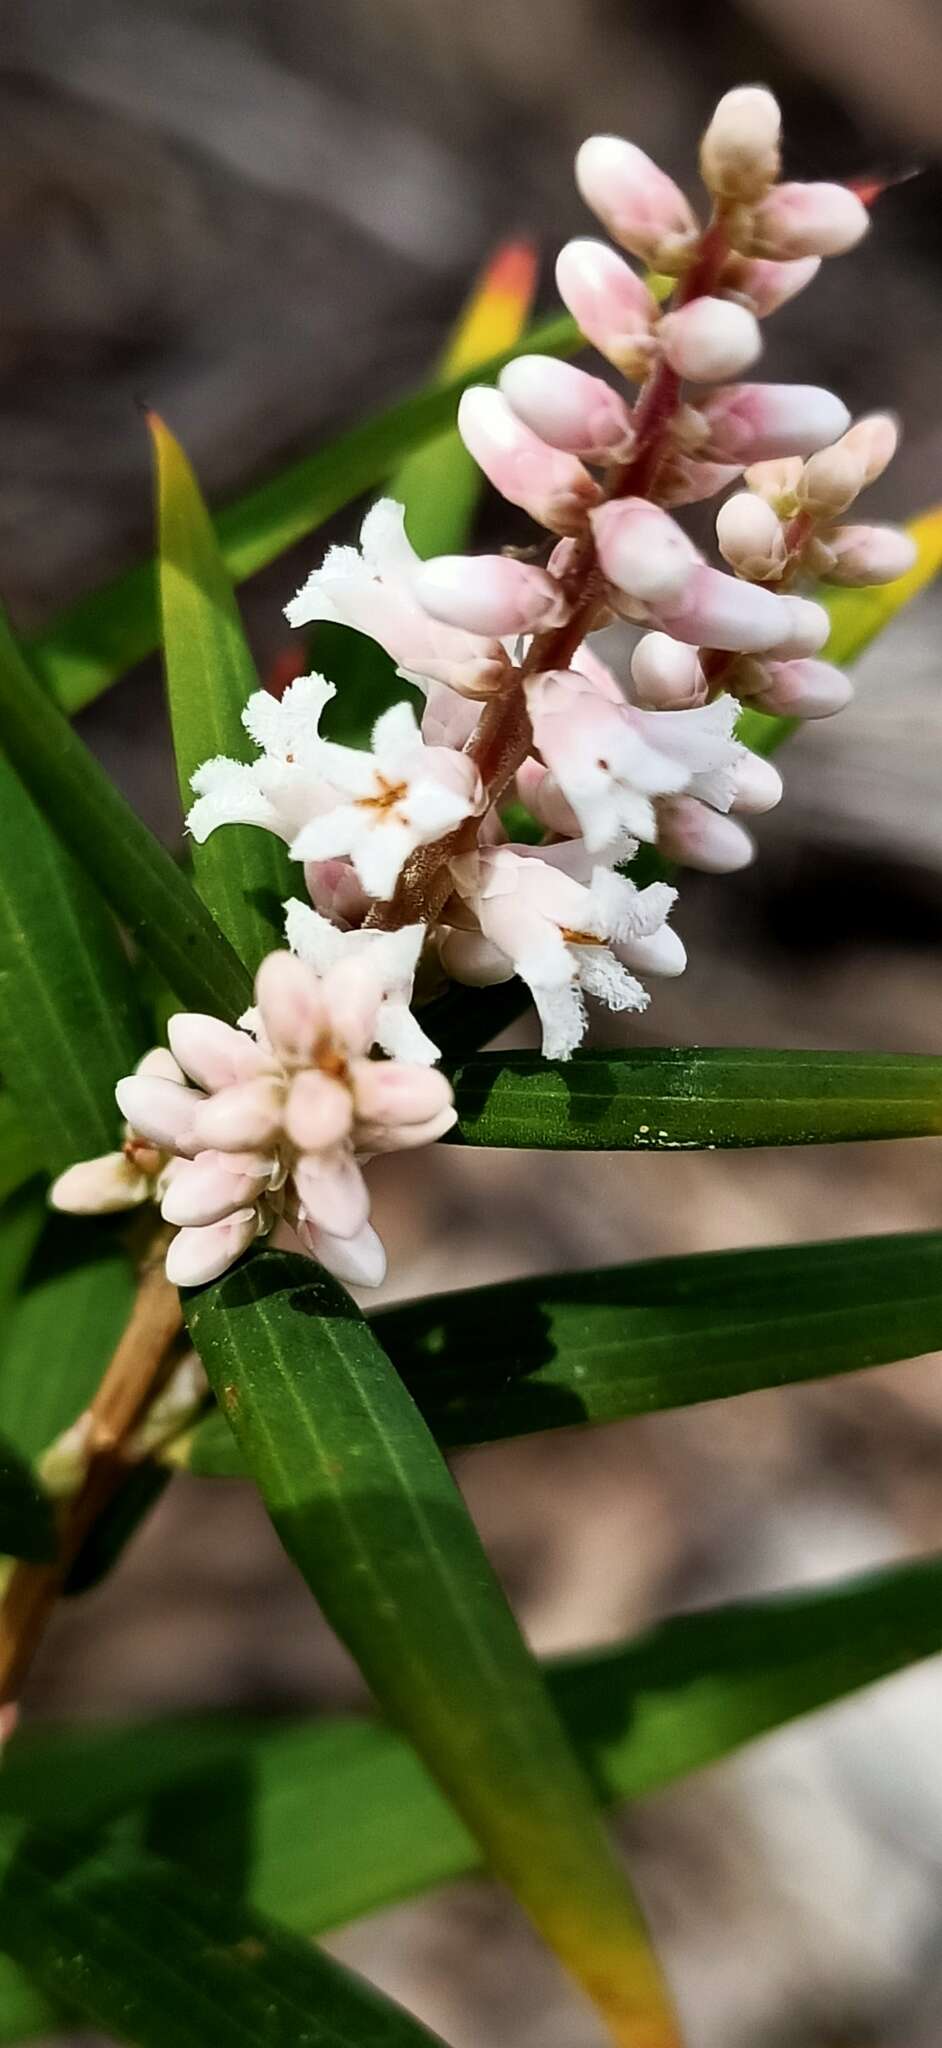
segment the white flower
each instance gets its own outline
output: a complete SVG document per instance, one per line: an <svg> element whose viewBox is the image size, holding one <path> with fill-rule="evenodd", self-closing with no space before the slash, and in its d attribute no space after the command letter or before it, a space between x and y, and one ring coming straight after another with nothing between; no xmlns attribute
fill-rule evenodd
<svg viewBox="0 0 942 2048"><path fill-rule="evenodd" d="M267 828L289 843L308 820L334 799L324 777L322 756L326 742L319 736L318 725L323 709L335 694L335 685L316 673L299 678L286 689L280 701L265 689L251 695L241 719L262 757L250 765L220 755L204 763L191 778L197 800L186 817L187 828L200 845L221 824L249 824Z"/></svg>
<svg viewBox="0 0 942 2048"><path fill-rule="evenodd" d="M125 1122L122 1149L77 1163L58 1176L48 1191L49 1205L63 1212L80 1215L119 1213L158 1198L166 1181L170 1155L167 1149L156 1144ZM146 1054L135 1069L137 1076L182 1084L185 1077L169 1050L157 1047Z"/></svg>
<svg viewBox="0 0 942 2048"><path fill-rule="evenodd" d="M370 753L324 741L321 754L323 773L339 796L332 808L305 825L290 848L294 859L318 861L337 856L349 857L366 893L376 898L389 899L405 860L419 847L437 841L483 807L484 794L474 762L451 749L425 746L410 705L395 704L375 723Z"/></svg>
<svg viewBox="0 0 942 2048"><path fill-rule="evenodd" d="M439 1057L439 1050L428 1037L409 1008L415 971L427 930L419 923L391 932L366 929L343 931L302 901L293 898L286 904L285 933L290 949L321 974L347 958L365 958L381 986L382 996L375 1026L375 1041L390 1058L418 1064L433 1064Z"/></svg>
<svg viewBox="0 0 942 2048"><path fill-rule="evenodd" d="M314 570L284 612L293 627L321 620L344 624L372 638L387 652L405 678L423 689L436 680L472 697L485 697L500 687L508 672L508 658L499 641L437 622L422 609L415 595L414 578L423 565L405 534L403 506L388 498L374 504L362 524L359 550L350 546L330 548L321 567Z"/></svg>
<svg viewBox="0 0 942 2048"><path fill-rule="evenodd" d="M614 945L648 940L660 931L677 893L662 883L642 889L604 867L593 868L588 886L543 860L506 847L462 856L451 864L456 890L472 921L470 932L457 921L442 946L443 964L456 978L482 982L506 979L515 971L529 986L543 1026L543 1053L548 1058L567 1060L581 1041L586 1025L585 994L594 996L614 1011L644 1010L648 993L613 951Z"/></svg>

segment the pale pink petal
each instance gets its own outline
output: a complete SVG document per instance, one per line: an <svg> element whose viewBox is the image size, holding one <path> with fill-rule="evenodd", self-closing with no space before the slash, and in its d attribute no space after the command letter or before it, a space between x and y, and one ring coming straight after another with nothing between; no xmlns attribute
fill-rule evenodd
<svg viewBox="0 0 942 2048"><path fill-rule="evenodd" d="M719 549L725 560L738 574L750 581L774 580L782 574L788 553L784 528L772 506L755 493L746 490L736 493L721 506L716 516L716 532Z"/></svg>
<svg viewBox="0 0 942 2048"><path fill-rule="evenodd" d="M292 1143L304 1152L314 1152L337 1145L348 1135L353 1119L353 1106L349 1090L342 1081L328 1074L313 1069L298 1074L292 1084L287 1100L284 1119L285 1129Z"/></svg>
<svg viewBox="0 0 942 2048"><path fill-rule="evenodd" d="M194 1130L195 1118L206 1099L201 1092L162 1078L135 1074L120 1081L115 1091L119 1108L133 1130L161 1149L189 1156L201 1147Z"/></svg>
<svg viewBox="0 0 942 2048"><path fill-rule="evenodd" d="M663 604L680 598L700 558L691 540L668 514L642 498L612 499L591 514L592 532L603 573L615 589L644 604Z"/></svg>
<svg viewBox="0 0 942 2048"><path fill-rule="evenodd" d="M849 426L849 414L842 401L826 389L810 385L739 384L711 393L701 408L709 430L709 439L701 452L710 459L743 465L762 460L808 455L836 441Z"/></svg>
<svg viewBox="0 0 942 2048"><path fill-rule="evenodd" d="M769 714L788 717L814 718L831 716L843 709L853 696L853 687L848 677L831 664L811 659L799 659L787 662L747 663L747 701ZM733 680L739 688L739 664Z"/></svg>
<svg viewBox="0 0 942 2048"><path fill-rule="evenodd" d="M603 380L592 376L572 364L542 355L523 355L504 367L498 385L520 419L539 437L554 447L596 462L625 462L631 453L636 438L625 401Z"/></svg>
<svg viewBox="0 0 942 2048"><path fill-rule="evenodd" d="M683 193L640 148L630 142L611 135L597 135L583 143L576 157L576 179L581 195L617 242L655 270L672 273L687 263L698 234L698 223Z"/></svg>
<svg viewBox="0 0 942 2048"><path fill-rule="evenodd" d="M663 317L658 330L659 339L667 362L679 376L701 382L715 382L738 376L754 362L761 352L761 334L755 317L748 309L729 300L703 295Z"/></svg>
<svg viewBox="0 0 942 2048"><path fill-rule="evenodd" d="M734 872L748 865L754 857L754 845L746 830L731 819L720 815L696 799L682 796L666 799L658 808L658 847L665 857L690 867L713 873Z"/></svg>
<svg viewBox="0 0 942 2048"><path fill-rule="evenodd" d="M271 953L260 964L255 983L256 1000L268 1038L280 1057L290 1066L302 1066L310 1063L315 1047L328 1029L328 1017L319 978L312 967L293 953L283 950Z"/></svg>
<svg viewBox="0 0 942 2048"><path fill-rule="evenodd" d="M624 374L640 381L648 372L657 347L652 334L659 317L657 303L647 287L626 262L605 242L581 237L566 244L557 258L556 281L560 296L588 340Z"/></svg>
<svg viewBox="0 0 942 2048"><path fill-rule="evenodd" d="M470 630L503 637L543 630L562 625L569 612L559 585L541 568L500 555L476 556L441 556L428 561L416 572L415 587L418 600L435 619Z"/></svg>
<svg viewBox="0 0 942 2048"><path fill-rule="evenodd" d="M759 205L753 218L749 253L778 260L790 260L810 256L826 257L846 252L860 241L869 226L869 213L860 199L845 186L831 183L790 183L778 184Z"/></svg>
<svg viewBox="0 0 942 2048"><path fill-rule="evenodd" d="M417 1149L438 1140L454 1127L457 1121L457 1110L449 1103L441 1108L436 1115L420 1122L392 1126L387 1124L364 1124L357 1129L357 1147L364 1156L376 1156L400 1150Z"/></svg>
<svg viewBox="0 0 942 2048"><path fill-rule="evenodd" d="M140 1205L152 1197L153 1185L151 1177L143 1173L120 1151L73 1165L59 1176L49 1189L48 1200L55 1209L77 1215L116 1213Z"/></svg>
<svg viewBox="0 0 942 2048"><path fill-rule="evenodd" d="M579 459L550 447L524 425L499 391L483 385L466 389L458 407L458 429L467 448L496 489L512 503L520 506L552 531L563 534L579 530L590 506L598 501L599 489Z"/></svg>
<svg viewBox="0 0 942 2048"><path fill-rule="evenodd" d="M186 1076L170 1051L163 1047L155 1047L146 1053L138 1063L135 1069L135 1074L171 1080L181 1084L185 1084Z"/></svg>
<svg viewBox="0 0 942 2048"><path fill-rule="evenodd" d="M420 1123L437 1116L453 1100L450 1084L443 1074L426 1066L410 1065L397 1061L375 1061L357 1060L351 1074L357 1118L369 1122L393 1126L405 1123Z"/></svg>
<svg viewBox="0 0 942 2048"><path fill-rule="evenodd" d="M329 1230L333 1236L345 1239L355 1237L366 1222L369 1211L369 1197L361 1171L351 1154L341 1152L304 1154L296 1161L292 1177L305 1217L319 1229Z"/></svg>
<svg viewBox="0 0 942 2048"><path fill-rule="evenodd" d="M170 1017L167 1029L171 1050L180 1067L201 1088L212 1091L253 1079L271 1066L251 1035L211 1015L183 1012Z"/></svg>
<svg viewBox="0 0 942 2048"><path fill-rule="evenodd" d="M204 1227L185 1227L179 1231L168 1249L165 1265L167 1277L178 1288L204 1285L221 1276L244 1252L259 1233L261 1226L259 1211L249 1208Z"/></svg>
<svg viewBox="0 0 942 2048"><path fill-rule="evenodd" d="M814 557L814 566L825 581L839 585L864 586L890 582L907 573L916 561L917 551L915 541L901 529L885 526L848 525L837 527L828 534L822 546L821 559Z"/></svg>
<svg viewBox="0 0 942 2048"><path fill-rule="evenodd" d="M809 257L792 261L779 262L762 259L747 259L736 256L724 268L722 282L724 290L731 290L748 305L758 318L768 317L802 291L817 275L822 260L818 257Z"/></svg>
<svg viewBox="0 0 942 2048"><path fill-rule="evenodd" d="M782 598L761 586L750 585L707 566L695 566L678 600L651 606L670 634L688 644L732 651L754 652L777 647L796 626L791 606L801 601Z"/></svg>
<svg viewBox="0 0 942 2048"><path fill-rule="evenodd" d="M638 642L630 658L634 701L641 707L657 710L684 709L704 704L707 696L707 686L700 664L697 647L683 644L666 633L653 632L644 635Z"/></svg>
<svg viewBox="0 0 942 2048"><path fill-rule="evenodd" d="M687 960L686 950L678 934L666 922L655 933L630 937L615 943L614 950L617 958L632 968L664 978L675 978L685 971Z"/></svg>
<svg viewBox="0 0 942 2048"><path fill-rule="evenodd" d="M204 1226L220 1220L256 1201L268 1184L274 1164L272 1159L262 1159L253 1170L244 1170L239 1162L242 1156L204 1150L192 1161L181 1162L166 1188L161 1205L161 1212L165 1220L180 1226Z"/></svg>
<svg viewBox="0 0 942 2048"><path fill-rule="evenodd" d="M226 1088L206 1099L197 1110L193 1126L194 1150L218 1149L225 1152L266 1151L275 1144L281 1130L285 1096L284 1083L277 1077L267 1076Z"/></svg>
<svg viewBox="0 0 942 2048"><path fill-rule="evenodd" d="M340 960L329 969L322 983L323 996L329 1019L332 1038L352 1057L367 1052L374 1042L379 1009L384 993L381 964L365 950Z"/></svg>
<svg viewBox="0 0 942 2048"><path fill-rule="evenodd" d="M355 1237L343 1239L324 1231L301 1225L298 1234L306 1249L331 1273L346 1285L370 1288L381 1286L386 1274L386 1254L380 1238L371 1224L365 1223Z"/></svg>
<svg viewBox="0 0 942 2048"><path fill-rule="evenodd" d="M782 777L772 763L759 755L743 749L735 770L736 791L731 808L738 813L761 815L773 808L780 802L783 792Z"/></svg>

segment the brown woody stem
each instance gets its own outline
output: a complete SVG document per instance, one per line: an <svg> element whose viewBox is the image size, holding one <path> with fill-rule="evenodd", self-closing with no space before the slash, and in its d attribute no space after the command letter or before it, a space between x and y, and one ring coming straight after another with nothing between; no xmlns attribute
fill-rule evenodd
<svg viewBox="0 0 942 2048"><path fill-rule="evenodd" d="M87 1470L79 1492L65 1505L60 1518L58 1555L51 1563L17 1563L11 1572L0 1608L0 1708L15 1702L69 1572L87 1535L120 1487L131 1465L123 1453L128 1439L152 1400L166 1369L168 1354L183 1324L178 1292L166 1279L162 1268L167 1236L162 1230L150 1245L130 1317L87 1413Z"/></svg>

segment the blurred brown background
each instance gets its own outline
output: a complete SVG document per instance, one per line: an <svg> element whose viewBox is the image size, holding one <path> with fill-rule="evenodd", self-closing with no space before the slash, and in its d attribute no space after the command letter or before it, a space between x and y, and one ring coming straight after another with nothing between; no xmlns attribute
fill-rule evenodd
<svg viewBox="0 0 942 2048"><path fill-rule="evenodd" d="M212 496L226 495L425 373L476 268L498 238L521 229L539 237L548 309L554 246L586 223L569 175L574 146L593 127L628 133L689 182L698 130L726 86L760 76L780 92L793 176L923 167L879 203L872 238L769 326L765 375L833 383L857 410L890 403L904 414L908 438L874 508L897 515L942 497L940 404L942 19L931 0L753 0L705 7L676 0L476 0L49 0L6 0L0 92L0 401L3 457L0 585L18 624L28 628L148 545L151 489L135 396L157 404L184 439ZM933 1664L798 1726L625 1817L620 1830L671 1970L694 2048L931 2048L942 2038L942 1670ZM830 1576L942 1544L942 1387L931 1359L842 1382L466 1455L458 1474L532 1639L543 1650L605 1641L678 1606ZM852 711L790 745L785 804L760 826L759 865L745 877L686 880L678 920L692 959L685 979L662 987L642 1028L649 1040L939 1049L941 598L928 596L867 657ZM942 1203L940 1150L928 1143L780 1153L532 1161L453 1152L373 1170L378 1222L391 1250L391 1293L405 1295L477 1279L668 1252L939 1224ZM61 1616L36 1671L29 1704L34 1714L133 1715L199 1705L291 1711L360 1700L358 1687L244 1488L178 1481L107 1586ZM596 2048L598 2035L502 1898L481 1883L376 1918L339 1935L337 1949L427 2017L456 2048ZM125 682L82 720L86 733L152 823L178 833L156 665ZM309 550L247 592L247 615L262 662L285 642L280 609Z"/></svg>

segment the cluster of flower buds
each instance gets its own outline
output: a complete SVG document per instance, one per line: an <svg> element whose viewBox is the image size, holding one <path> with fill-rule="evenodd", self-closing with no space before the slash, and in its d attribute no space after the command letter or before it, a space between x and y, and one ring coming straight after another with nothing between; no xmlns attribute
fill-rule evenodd
<svg viewBox="0 0 942 2048"><path fill-rule="evenodd" d="M383 1248L371 1224L361 1161L378 1153L420 1146L441 1136L455 1121L450 1085L431 1065L368 1056L384 1036L382 1009L396 1006L396 989L374 948L354 947L323 974L292 952L272 952L263 963L256 981L256 1007L237 1029L212 1016L181 1013L168 1023L171 1052L154 1055L117 1087L118 1104L127 1119L126 1153L74 1166L54 1184L50 1197L57 1207L79 1213L135 1205L153 1194L166 1221L178 1227L167 1254L167 1276L177 1285L198 1285L218 1277L258 1238L279 1223L292 1241L344 1280L377 1286L386 1272Z"/></svg>
<svg viewBox="0 0 942 2048"><path fill-rule="evenodd" d="M685 950L667 922L676 892L662 880L639 889L628 870L643 840L671 861L721 873L746 864L754 846L738 815L766 811L782 794L778 772L736 741L739 701L808 719L840 709L851 686L819 657L829 630L825 608L794 589L802 576L838 583L887 580L908 568L913 550L902 533L841 523L855 496L891 459L897 428L881 414L852 425L843 403L826 389L740 381L761 354L760 321L810 283L822 259L852 248L868 225L861 200L840 185L780 183L780 110L763 87L741 87L721 100L700 146L712 216L702 225L680 189L633 143L604 135L585 142L575 164L580 192L624 254L598 238L569 241L557 261L558 290L588 341L637 392L558 359L524 354L503 369L498 386L467 389L457 415L463 441L497 491L546 531L544 555L418 558L407 537L402 506L382 500L366 515L358 547L332 547L286 610L294 627L330 620L373 638L425 699L421 722L404 702L377 720L369 750L336 744L319 731L334 686L316 674L298 678L279 701L260 691L244 712L255 761L211 760L196 774L188 827L197 840L232 822L275 831L302 864L311 902L286 907L289 948L263 966L253 1037L201 1019L176 1019L170 1041L181 1072L138 1075L119 1092L132 1132L111 1177L160 1194L165 1216L181 1226L169 1263L176 1279L207 1278L277 1218L345 1277L376 1279L381 1265L358 1164L364 1153L432 1138L452 1120L448 1086L428 1068L438 1055L409 1008L420 953L426 988L443 975L478 985L520 976L534 996L547 1056L568 1059L585 1032L587 995L615 1010L641 1010L649 999L639 976L680 973ZM715 523L722 568L708 562L674 518L676 509L726 492ZM621 679L600 658L590 634L617 619L642 629ZM515 842L505 822L511 800L528 811L532 830ZM75 1175L59 1184L56 1199L76 1197Z"/></svg>

